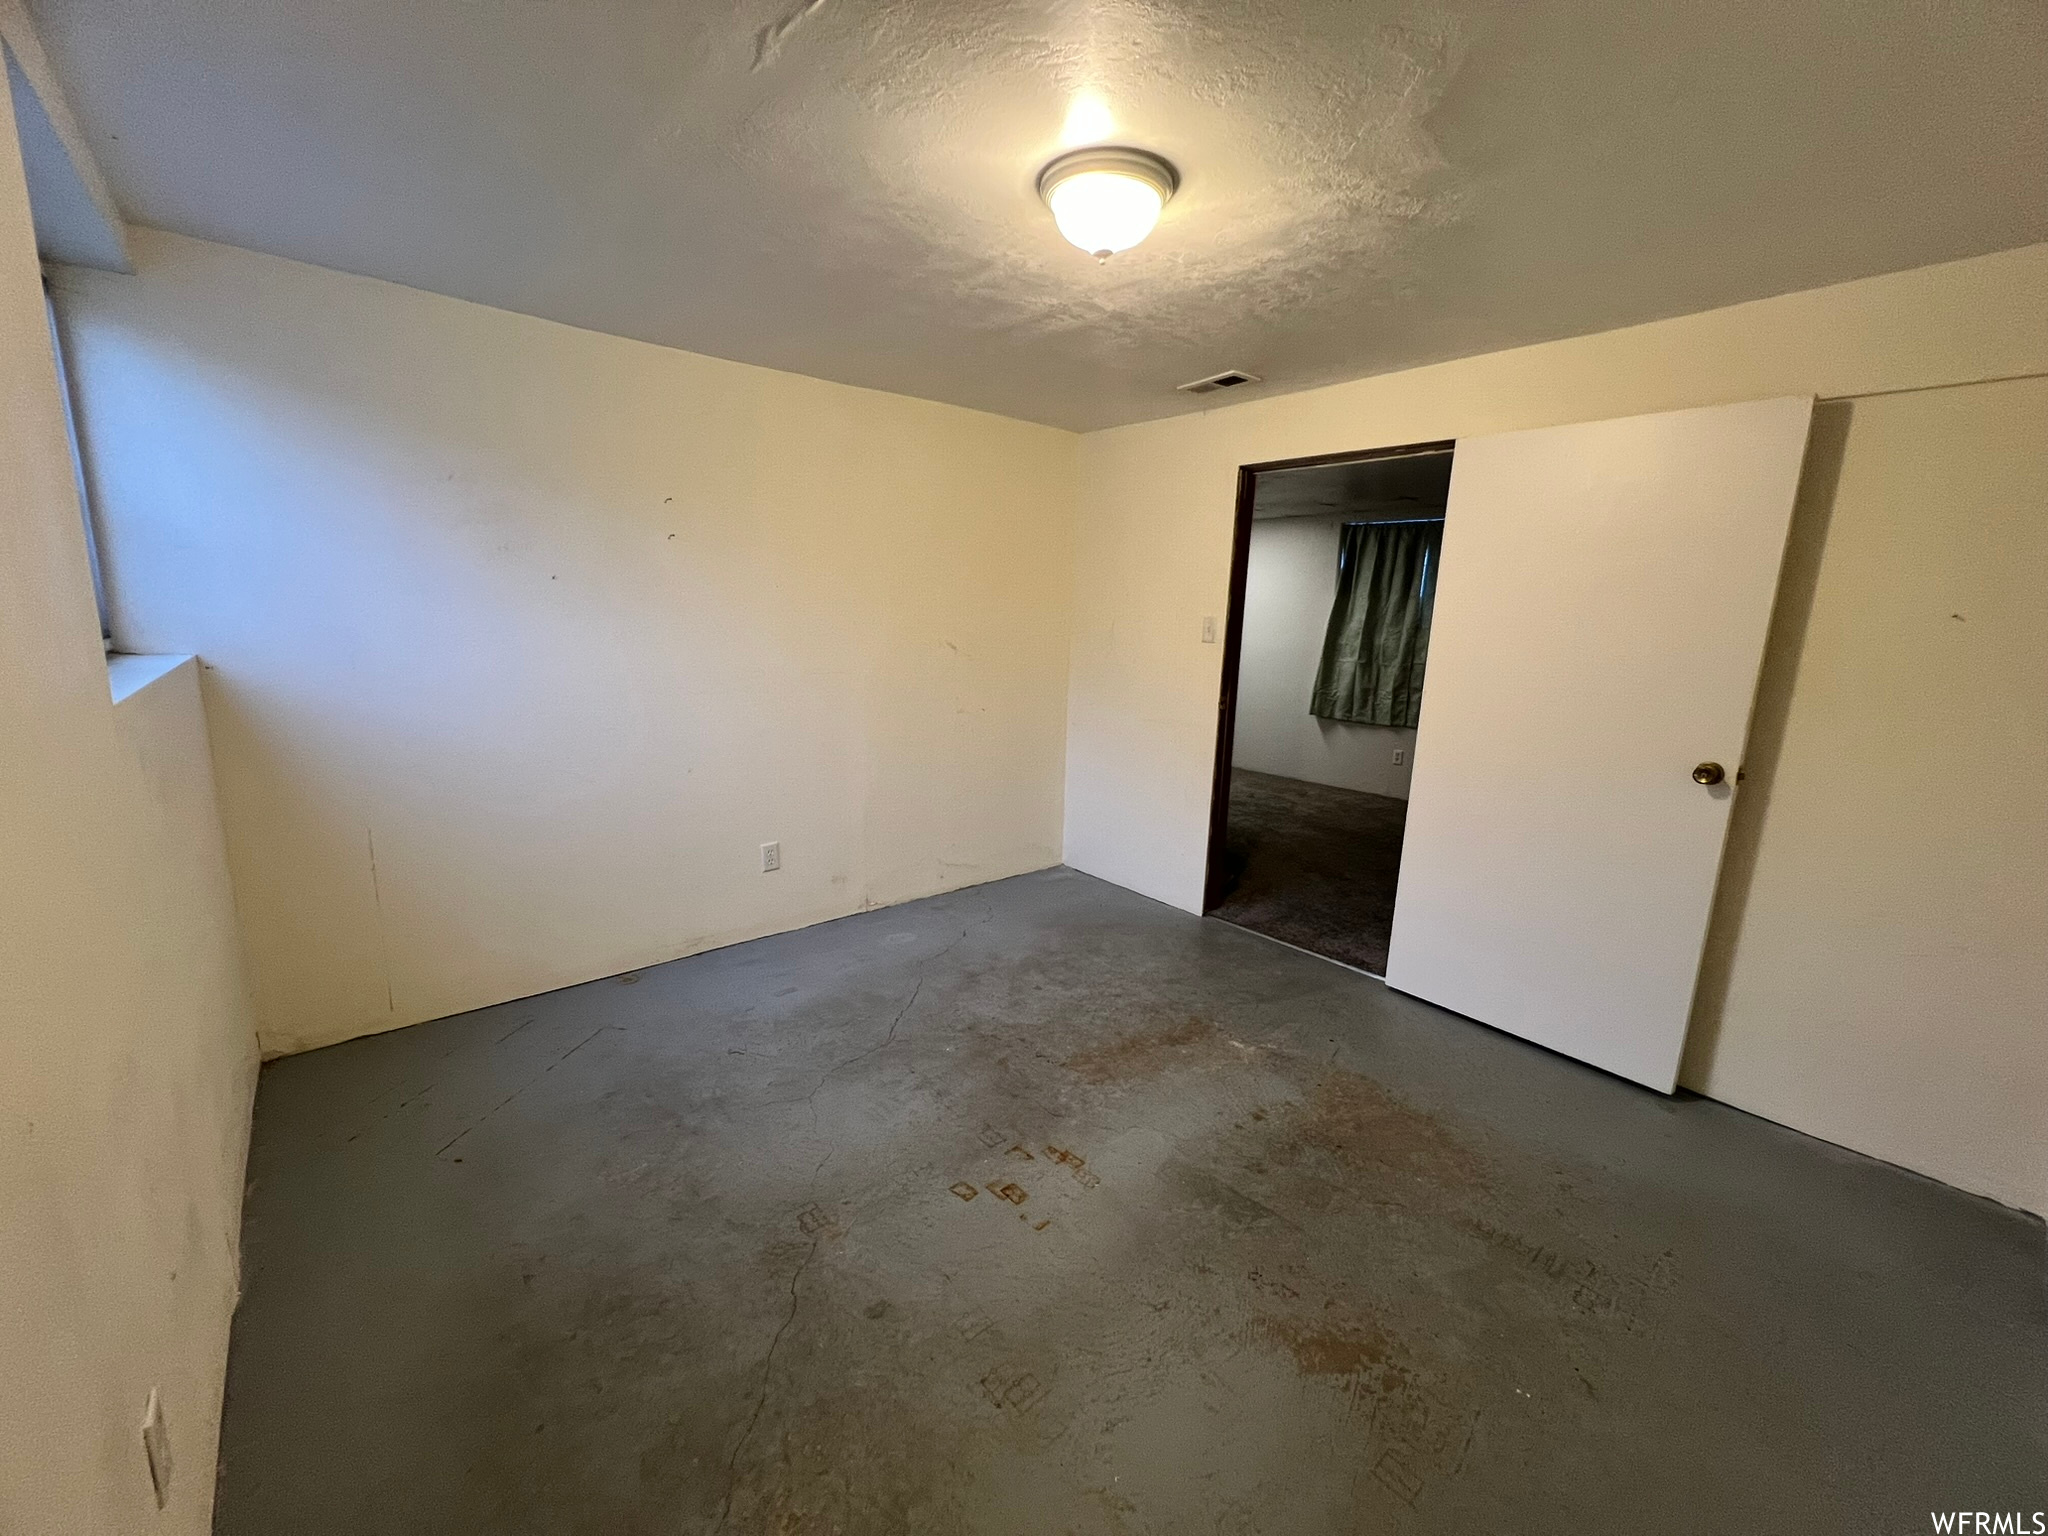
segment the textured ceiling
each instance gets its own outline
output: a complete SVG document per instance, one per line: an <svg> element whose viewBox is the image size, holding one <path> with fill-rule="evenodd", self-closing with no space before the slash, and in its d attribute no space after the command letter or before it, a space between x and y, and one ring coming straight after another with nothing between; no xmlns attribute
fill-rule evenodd
<svg viewBox="0 0 2048 1536"><path fill-rule="evenodd" d="M1688 0L1492 0L1424 8L1367 0L480 0L44 0L33 6L51 58L131 220L693 350L1084 429L1200 408L1173 385L1232 366L1265 376L1245 397L1598 329L2048 239L2048 7L2035 0ZM1109 137L1166 153L1185 179L1152 240L1102 267L1063 243L1031 188L1040 164L1071 143Z"/></svg>

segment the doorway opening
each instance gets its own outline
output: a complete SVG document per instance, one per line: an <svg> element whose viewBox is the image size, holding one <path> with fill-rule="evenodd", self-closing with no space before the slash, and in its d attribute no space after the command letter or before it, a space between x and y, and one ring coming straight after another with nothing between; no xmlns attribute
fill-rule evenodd
<svg viewBox="0 0 2048 1536"><path fill-rule="evenodd" d="M1386 969L1454 443L1432 443L1246 466L1240 470L1204 903L1209 915L1380 976Z"/></svg>

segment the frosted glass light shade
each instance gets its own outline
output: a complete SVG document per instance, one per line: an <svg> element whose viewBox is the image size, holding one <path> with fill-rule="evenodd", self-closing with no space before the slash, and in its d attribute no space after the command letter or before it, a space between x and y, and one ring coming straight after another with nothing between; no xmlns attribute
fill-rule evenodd
<svg viewBox="0 0 2048 1536"><path fill-rule="evenodd" d="M1166 161L1144 151L1099 147L1066 155L1050 163L1040 175L1039 190L1065 239L1100 260L1137 245L1151 233L1177 186L1177 175Z"/></svg>

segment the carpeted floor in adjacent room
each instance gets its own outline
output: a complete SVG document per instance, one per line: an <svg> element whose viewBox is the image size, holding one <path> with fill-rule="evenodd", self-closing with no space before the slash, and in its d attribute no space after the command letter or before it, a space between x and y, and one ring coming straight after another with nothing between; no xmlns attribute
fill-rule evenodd
<svg viewBox="0 0 2048 1536"><path fill-rule="evenodd" d="M1210 915L1381 976L1385 973L1406 811L1401 799L1291 779L1239 768L1233 772L1226 858L1229 874L1226 899Z"/></svg>

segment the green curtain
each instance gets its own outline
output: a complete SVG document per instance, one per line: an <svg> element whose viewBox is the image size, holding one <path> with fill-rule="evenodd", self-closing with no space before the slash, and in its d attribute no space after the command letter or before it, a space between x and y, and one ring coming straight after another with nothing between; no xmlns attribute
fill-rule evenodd
<svg viewBox="0 0 2048 1536"><path fill-rule="evenodd" d="M1311 714L1331 720L1412 728L1418 723L1443 525L1441 521L1345 524L1342 529L1337 587L1311 701Z"/></svg>

